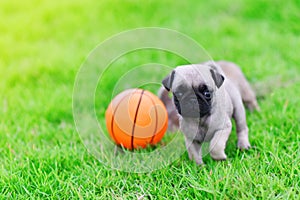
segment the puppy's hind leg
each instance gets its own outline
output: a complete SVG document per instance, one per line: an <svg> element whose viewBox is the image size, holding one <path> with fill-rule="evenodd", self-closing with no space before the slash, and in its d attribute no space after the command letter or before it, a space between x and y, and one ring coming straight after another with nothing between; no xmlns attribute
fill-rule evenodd
<svg viewBox="0 0 300 200"><path fill-rule="evenodd" d="M242 98L243 102L245 105L251 112L255 110L258 111L260 111L260 108L257 102L256 96L254 91L252 89L250 85L245 78L243 79L241 79L239 85L240 91Z"/></svg>
<svg viewBox="0 0 300 200"><path fill-rule="evenodd" d="M249 149L251 146L249 142L248 133L248 127L246 121L246 116L244 107L241 101L235 101L234 108L233 118L234 118L236 125L236 129L237 133L238 143L237 145L239 149Z"/></svg>

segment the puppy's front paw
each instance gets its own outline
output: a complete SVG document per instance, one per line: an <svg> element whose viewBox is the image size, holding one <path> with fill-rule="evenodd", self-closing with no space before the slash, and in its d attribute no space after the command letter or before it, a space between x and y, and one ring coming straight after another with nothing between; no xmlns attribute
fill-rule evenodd
<svg viewBox="0 0 300 200"><path fill-rule="evenodd" d="M248 140L239 140L237 145L240 150L247 150L251 148L251 146Z"/></svg>
<svg viewBox="0 0 300 200"><path fill-rule="evenodd" d="M199 165L204 165L204 161L203 163L202 159L195 159L196 164Z"/></svg>
<svg viewBox="0 0 300 200"><path fill-rule="evenodd" d="M218 161L225 160L226 160L227 157L225 153L224 154L224 150L223 152L219 152L211 151L210 153L211 157L215 160L220 160Z"/></svg>
<svg viewBox="0 0 300 200"><path fill-rule="evenodd" d="M204 165L204 163L201 156L195 156L190 152L192 151L188 151L189 159L196 162L197 165Z"/></svg>

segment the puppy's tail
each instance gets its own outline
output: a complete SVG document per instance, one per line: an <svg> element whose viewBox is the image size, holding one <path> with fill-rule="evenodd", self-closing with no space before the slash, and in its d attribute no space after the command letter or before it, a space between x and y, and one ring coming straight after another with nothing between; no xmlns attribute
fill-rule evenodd
<svg viewBox="0 0 300 200"><path fill-rule="evenodd" d="M168 130L172 132L173 132L179 129L179 115L174 104L172 100L169 96L169 91L167 91L163 86L159 89L158 94L158 96L164 104L167 110L168 116Z"/></svg>

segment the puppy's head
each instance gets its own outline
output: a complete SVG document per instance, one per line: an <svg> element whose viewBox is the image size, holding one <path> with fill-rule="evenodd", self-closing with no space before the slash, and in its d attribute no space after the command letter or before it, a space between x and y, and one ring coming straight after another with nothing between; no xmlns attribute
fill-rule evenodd
<svg viewBox="0 0 300 200"><path fill-rule="evenodd" d="M212 66L208 65L188 65L184 66L180 66L174 69L162 82L165 88L173 93L173 99L178 112L182 117L196 118L200 118L209 115L211 110L215 92L219 88L220 88L224 81L224 77Z"/></svg>

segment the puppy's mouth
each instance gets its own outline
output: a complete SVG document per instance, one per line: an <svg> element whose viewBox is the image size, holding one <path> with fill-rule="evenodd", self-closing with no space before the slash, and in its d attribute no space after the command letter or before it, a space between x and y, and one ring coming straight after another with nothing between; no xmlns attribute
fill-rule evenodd
<svg viewBox="0 0 300 200"><path fill-rule="evenodd" d="M210 114L211 108L211 102L202 97L197 95L197 98L188 98L180 100L174 95L173 96L175 105L178 112L182 117L193 118L201 118Z"/></svg>

